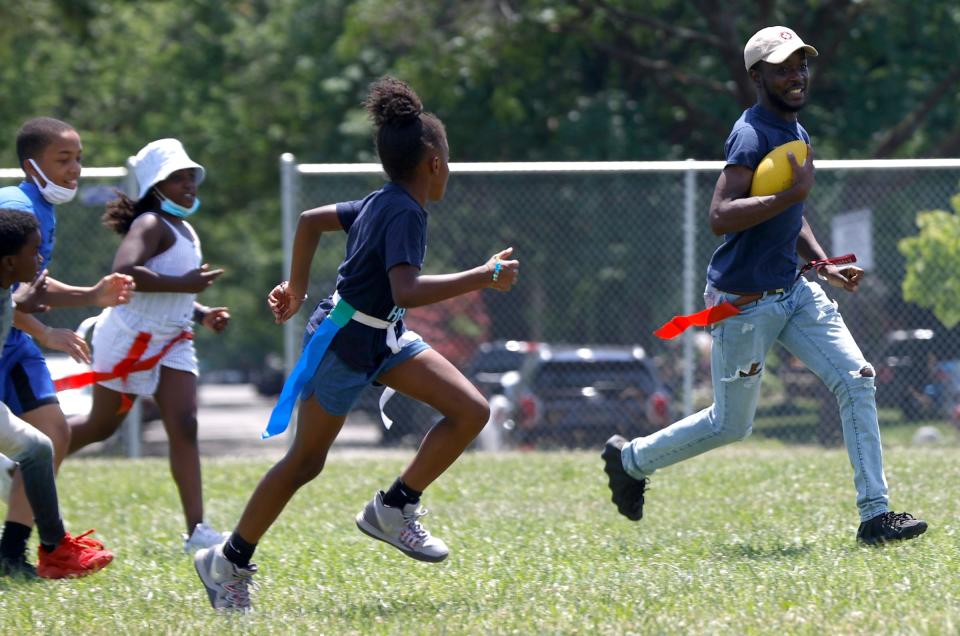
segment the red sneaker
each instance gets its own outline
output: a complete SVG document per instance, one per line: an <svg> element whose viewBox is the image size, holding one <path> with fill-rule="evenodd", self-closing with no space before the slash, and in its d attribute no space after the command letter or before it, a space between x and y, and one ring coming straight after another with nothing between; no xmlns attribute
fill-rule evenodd
<svg viewBox="0 0 960 636"><path fill-rule="evenodd" d="M56 579L71 577L82 577L100 570L111 562L114 555L108 551L94 547L94 543L103 546L99 541L85 538L94 531L92 530L73 538L68 532L52 552L45 551L42 547L38 547L38 555L37 574L42 578Z"/></svg>
<svg viewBox="0 0 960 636"><path fill-rule="evenodd" d="M98 550L104 550L104 544L98 540L88 536L95 532L95 529L91 529L76 537L74 537L74 540L84 546Z"/></svg>

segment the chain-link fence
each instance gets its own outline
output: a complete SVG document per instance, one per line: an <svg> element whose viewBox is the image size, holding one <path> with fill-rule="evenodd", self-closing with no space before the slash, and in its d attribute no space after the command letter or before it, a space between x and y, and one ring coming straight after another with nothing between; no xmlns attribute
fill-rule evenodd
<svg viewBox="0 0 960 636"><path fill-rule="evenodd" d="M510 294L484 292L409 312L407 323L468 374L494 401L500 424L496 441L520 446L596 446L615 430L628 435L646 433L711 402L708 334L699 330L665 343L650 333L671 316L701 309L706 265L719 240L708 231L706 212L722 162L667 162L499 164L454 164L445 200L431 205L425 273L458 271L481 264L494 252L511 245L521 262L522 282ZM903 300L904 259L897 247L899 240L916 234L917 211L949 208L960 181L960 160L819 161L816 183L805 214L828 254L855 252L868 275L856 295L827 287L867 358L876 366L881 422L887 437L911 436L920 424L935 424L947 432L960 415L960 340L957 332L944 329L929 311ZM754 434L790 442L834 444L840 441L839 413L832 393L781 348L776 346L768 358ZM285 244L288 252L297 215L303 209L362 197L384 182L379 165L298 164L287 154L281 160ZM323 237L315 262L309 297L318 299L332 292L344 247L342 237ZM400 402L396 425L416 439L436 414ZM303 320L288 325L285 352L288 369L299 351ZM358 405L376 414L376 395Z"/></svg>

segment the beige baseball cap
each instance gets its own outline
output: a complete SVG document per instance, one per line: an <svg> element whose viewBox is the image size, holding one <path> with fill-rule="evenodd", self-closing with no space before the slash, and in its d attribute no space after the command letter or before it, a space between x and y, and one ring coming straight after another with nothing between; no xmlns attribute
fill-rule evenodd
<svg viewBox="0 0 960 636"><path fill-rule="evenodd" d="M807 44L791 29L783 26L771 26L760 30L749 39L744 49L744 60L747 71L758 62L763 61L774 64L778 64L784 61L797 50L802 48L808 56L817 56L818 52L814 47Z"/></svg>

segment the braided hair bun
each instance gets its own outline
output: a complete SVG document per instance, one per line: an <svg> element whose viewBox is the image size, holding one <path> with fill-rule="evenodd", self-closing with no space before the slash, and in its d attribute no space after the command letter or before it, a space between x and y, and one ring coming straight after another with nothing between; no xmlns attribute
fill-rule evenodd
<svg viewBox="0 0 960 636"><path fill-rule="evenodd" d="M385 76L371 84L364 105L377 129L375 135L377 152L386 173L391 180L402 181L411 178L420 162L426 155L428 148L438 149L447 147L446 134L442 122L432 114L424 112L422 102L415 92L404 82L393 77Z"/></svg>
<svg viewBox="0 0 960 636"><path fill-rule="evenodd" d="M369 94L364 104L376 127L404 125L416 120L423 111L422 102L415 92L404 82L395 78L386 76L370 85Z"/></svg>

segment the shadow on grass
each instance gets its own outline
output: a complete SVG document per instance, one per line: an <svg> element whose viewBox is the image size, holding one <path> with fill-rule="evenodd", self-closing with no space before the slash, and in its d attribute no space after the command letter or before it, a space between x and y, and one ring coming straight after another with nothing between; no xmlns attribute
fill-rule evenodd
<svg viewBox="0 0 960 636"><path fill-rule="evenodd" d="M811 545L806 543L798 545L793 543L778 545L760 545L748 543L737 543L717 546L717 551L722 555L729 558L737 558L753 560L777 560L802 557L811 551Z"/></svg>

